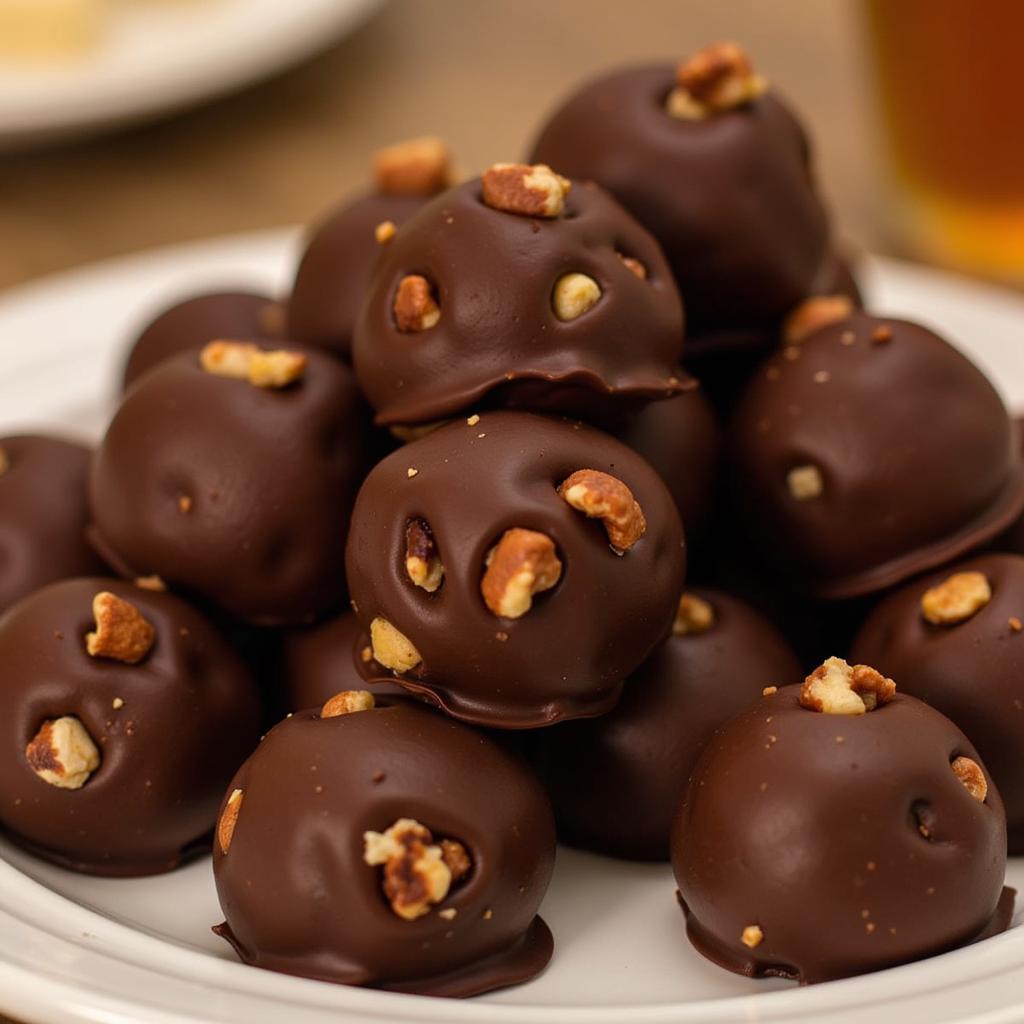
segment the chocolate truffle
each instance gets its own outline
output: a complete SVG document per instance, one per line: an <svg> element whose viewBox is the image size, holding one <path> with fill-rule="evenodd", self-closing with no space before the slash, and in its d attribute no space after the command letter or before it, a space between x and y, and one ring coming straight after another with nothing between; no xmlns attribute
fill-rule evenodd
<svg viewBox="0 0 1024 1024"><path fill-rule="evenodd" d="M337 360L317 350L264 350L238 343L211 343L199 353L187 353L164 362L129 392L116 414L94 461L90 480L91 536L99 551L125 576L159 574L171 587L195 594L239 619L262 625L306 623L344 602L344 543L351 504L363 470L363 424L360 401L351 372Z"/></svg>
<svg viewBox="0 0 1024 1024"><path fill-rule="evenodd" d="M495 164L482 176L437 196L402 227L378 258L355 335L354 358L358 378L382 425L419 424L446 418L481 402L597 417L688 389L678 367L684 322L678 294L657 244L604 190L589 184L572 184L547 167Z"/></svg>
<svg viewBox="0 0 1024 1024"><path fill-rule="evenodd" d="M721 592L692 589L681 598L672 634L628 680L618 706L602 718L567 723L538 733L538 764L555 811L560 838L574 846L629 859L668 860L671 825L696 759L717 728L760 698L765 688L787 685L803 677L798 662L776 630L749 606Z"/></svg>
<svg viewBox="0 0 1024 1024"><path fill-rule="evenodd" d="M682 294L691 333L774 323L809 293L829 254L827 217L813 186L808 140L793 113L754 71L745 53L733 44L715 44L704 49L678 68L665 64L620 69L585 84L552 115L533 148L531 160L548 163L573 179L593 180L611 192L660 242Z"/></svg>
<svg viewBox="0 0 1024 1024"><path fill-rule="evenodd" d="M1012 423L995 389L977 367L939 336L917 324L855 312L787 345L760 368L736 407L731 440L737 514L760 553L804 589L828 598L848 597L877 591L964 553L993 537L1018 515L1024 502L1024 479ZM757 509L757 516L742 516L743 509Z"/></svg>
<svg viewBox="0 0 1024 1024"><path fill-rule="evenodd" d="M955 721L978 748L1002 796L1006 808L1010 853L1024 853L1024 670L1024 558L1014 555L992 554L962 562L916 581L882 601L864 624L853 645L853 658L869 662L899 681L900 689L920 698Z"/></svg>
<svg viewBox="0 0 1024 1024"><path fill-rule="evenodd" d="M216 929L246 962L260 967L333 982L439 996L464 997L528 980L544 968L552 953L552 934L536 914L552 874L555 850L554 824L547 798L525 764L480 733L401 698L375 699L363 690L340 693L321 708L299 712L272 729L232 782L223 805L214 852L214 875L226 922Z"/></svg>
<svg viewBox="0 0 1024 1024"><path fill-rule="evenodd" d="M189 856L207 849L225 784L258 742L260 707L254 684L236 655L202 616L176 596L105 578L82 578L55 583L30 595L0 617L0 823L13 838L49 860L78 871L111 876L147 875L172 870Z"/></svg>
<svg viewBox="0 0 1024 1024"><path fill-rule="evenodd" d="M339 207L314 229L308 241L299 266L288 308L288 334L293 340L330 351L346 359L350 357L353 330L368 287L371 271L379 252L392 241L396 231L433 196L451 185L450 157L442 140L427 137L405 141L376 152L373 162L375 190Z"/></svg>
<svg viewBox="0 0 1024 1024"><path fill-rule="evenodd" d="M895 691L894 683L871 668L831 658L799 685L768 694L717 732L697 764L672 832L673 864L690 939L699 952L725 968L750 976L778 975L812 983L863 973L937 954L975 940L999 917L1004 927L1005 817L1001 800L975 748L951 721L919 700Z"/></svg>
<svg viewBox="0 0 1024 1024"><path fill-rule="evenodd" d="M85 533L87 520L86 483L91 452L79 444L46 436L15 436L0 438L0 612L41 586L66 577L103 572L104 567L87 543Z"/></svg>
<svg viewBox="0 0 1024 1024"><path fill-rule="evenodd" d="M284 322L284 306L263 294L246 291L228 291L201 294L178 302L162 311L144 327L131 347L123 373L123 386L126 390L135 380L147 371L170 357L189 350L202 348L206 343L221 339L238 339L255 342L272 341L282 338Z"/></svg>
<svg viewBox="0 0 1024 1024"><path fill-rule="evenodd" d="M357 498L348 545L347 568L354 609L369 636L375 660L394 671L401 686L427 696L455 717L498 728L529 728L608 711L618 699L624 679L670 631L683 579L685 556L679 517L664 483L642 458L609 436L579 424L524 413L497 411L458 420L402 448L372 469Z"/></svg>

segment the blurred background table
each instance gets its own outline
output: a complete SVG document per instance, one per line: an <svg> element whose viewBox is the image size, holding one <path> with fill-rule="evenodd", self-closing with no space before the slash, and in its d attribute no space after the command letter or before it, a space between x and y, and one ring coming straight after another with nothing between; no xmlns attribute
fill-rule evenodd
<svg viewBox="0 0 1024 1024"><path fill-rule="evenodd" d="M573 0L391 0L352 35L304 66L236 95L156 123L72 144L0 156L0 289L69 266L148 247L229 232L308 221L366 183L369 151L405 136L435 132L450 141L462 170L476 172L491 161L521 157L542 116L583 77L617 62L658 58L679 59L706 41L732 37L748 46L765 75L792 99L810 126L817 150L818 168L843 238L859 246L886 249L878 222L879 153L862 5L851 0L739 0L719 5L700 0L636 0L627 4Z"/></svg>

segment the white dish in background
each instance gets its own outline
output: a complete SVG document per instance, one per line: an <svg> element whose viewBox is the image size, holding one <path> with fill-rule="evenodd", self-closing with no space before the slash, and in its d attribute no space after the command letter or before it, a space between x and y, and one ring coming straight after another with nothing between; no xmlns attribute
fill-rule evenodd
<svg viewBox="0 0 1024 1024"><path fill-rule="evenodd" d="M376 8L381 0L203 0L199 2L163 3L119 3L111 16L109 29L94 50L54 62L0 61L0 149L82 134L163 114L230 91L284 69L321 50L357 26Z"/></svg>
<svg viewBox="0 0 1024 1024"><path fill-rule="evenodd" d="M554 883L541 911L556 934L556 955L546 974L524 986L461 1003L332 986L244 967L209 930L220 918L207 859L167 876L137 880L96 879L64 872L0 842L0 1011L27 1021L153 1024L335 1024L397 1021L493 1024L660 1024L668 1022L785 1022L901 1024L953 1021L993 1024L1024 1020L1024 927L945 956L859 978L802 989L785 982L747 980L718 969L694 952L686 940L669 867L619 862L561 849ZM163 250L63 274L0 296L0 434L27 429L61 429L96 439L110 411L126 338L148 311L192 289L245 286L281 291L289 282L297 252L294 232L271 232ZM951 276L879 259L868 264L863 275L874 306L888 313L910 315L940 326L988 371L1013 407L1024 407L1024 298ZM1010 865L1008 883L1024 891L1024 858Z"/></svg>

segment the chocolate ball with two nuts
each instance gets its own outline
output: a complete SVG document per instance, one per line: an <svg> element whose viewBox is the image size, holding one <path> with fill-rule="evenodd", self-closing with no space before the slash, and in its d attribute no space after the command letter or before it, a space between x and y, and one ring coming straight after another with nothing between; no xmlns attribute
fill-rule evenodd
<svg viewBox="0 0 1024 1024"><path fill-rule="evenodd" d="M852 656L878 666L880 670L898 679L902 690L923 700L956 722L981 752L1006 806L1010 853L1024 852L1024 691L1024 558L1014 555L991 554L958 563L912 583L883 600L864 623L853 644Z"/></svg>
<svg viewBox="0 0 1024 1024"><path fill-rule="evenodd" d="M431 136L403 141L375 152L373 159L374 190L342 205L312 230L301 259L288 305L288 335L292 340L327 350L346 359L351 357L352 336L377 256L392 241L396 233L430 198L452 185L451 159L444 142Z"/></svg>
<svg viewBox="0 0 1024 1024"><path fill-rule="evenodd" d="M348 546L347 569L354 610L369 635L373 655L405 689L424 695L458 718L495 728L534 728L567 718L602 714L617 702L624 679L670 631L683 581L685 557L682 529L673 500L651 465L620 442L587 426L526 413L494 411L458 419L385 458L367 477L356 502Z"/></svg>
<svg viewBox="0 0 1024 1024"><path fill-rule="evenodd" d="M358 378L382 426L421 424L444 419L481 404L509 406L598 418L687 390L678 365L682 344L683 318L679 296L657 243L610 195L591 183L571 183L547 166L495 164L480 177L439 195L399 229L378 258L355 336L353 353Z"/></svg>
<svg viewBox="0 0 1024 1024"><path fill-rule="evenodd" d="M1012 422L995 388L975 365L940 336L915 323L855 311L793 340L761 367L739 401L731 427L736 510L759 553L801 588L822 597L845 598L876 592L965 553L995 536L1018 516L1024 503L1024 474ZM810 322L823 313L812 304L802 315Z"/></svg>
<svg viewBox="0 0 1024 1024"><path fill-rule="evenodd" d="M831 657L799 686L784 687L764 697L719 730L698 762L673 829L673 864L691 943L708 959L745 976L784 976L809 984L864 973L942 953L1008 926L1013 906L1012 890L1004 890L1006 821L1000 797L975 747L951 721L916 698L897 692L895 683L872 668Z"/></svg>
<svg viewBox="0 0 1024 1024"><path fill-rule="evenodd" d="M344 544L350 508L365 467L362 403L351 372L341 362L320 351L294 347L267 350L250 343L220 341L165 362L133 387L116 413L94 460L90 479L91 537L98 550L125 576L157 574L174 589L193 594L239 620L262 625L307 623L339 607L345 599Z"/></svg>
<svg viewBox="0 0 1024 1024"><path fill-rule="evenodd" d="M0 618L0 824L11 837L47 859L77 871L110 876L149 875L173 869L190 856L206 851L224 786L259 740L260 707L255 685L240 660L204 617L176 596L105 578L82 578L54 583L28 596Z"/></svg>
<svg viewBox="0 0 1024 1024"><path fill-rule="evenodd" d="M399 697L376 698L364 690L338 693L321 708L296 713L273 729L232 781L224 801L215 841L214 872L225 923L215 929L248 964L337 983L440 996L465 997L528 980L544 969L552 953L552 936L537 912L551 877L555 852L554 824L546 796L524 763L480 733Z"/></svg>

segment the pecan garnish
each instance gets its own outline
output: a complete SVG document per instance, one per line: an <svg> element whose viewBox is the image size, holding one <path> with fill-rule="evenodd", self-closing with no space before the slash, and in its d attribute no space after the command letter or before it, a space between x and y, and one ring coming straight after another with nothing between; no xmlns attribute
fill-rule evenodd
<svg viewBox="0 0 1024 1024"><path fill-rule="evenodd" d="M401 279L394 299L393 310L396 327L401 333L419 333L433 328L440 320L441 312L426 278L418 274L410 274Z"/></svg>
<svg viewBox="0 0 1024 1024"><path fill-rule="evenodd" d="M200 354L200 365L204 371L213 375L246 381L256 387L278 389L286 387L303 378L307 364L307 357L300 352L287 350L266 350L253 343L237 341L215 340L205 345Z"/></svg>
<svg viewBox="0 0 1024 1024"><path fill-rule="evenodd" d="M373 657L378 662L394 672L399 673L412 669L422 661L422 657L409 639L387 620L378 616L371 621L370 638Z"/></svg>
<svg viewBox="0 0 1024 1024"><path fill-rule="evenodd" d="M823 493L824 487L821 471L818 467L812 464L792 468L787 474L787 487L792 497L798 501L812 500L818 497Z"/></svg>
<svg viewBox="0 0 1024 1024"><path fill-rule="evenodd" d="M642 509L625 483L609 474L593 469L582 469L574 472L558 487L558 494L572 507L585 513L588 518L598 518L603 521L610 545L616 553L621 554L630 549L646 532L646 521Z"/></svg>
<svg viewBox="0 0 1024 1024"><path fill-rule="evenodd" d="M991 600L992 594L990 585L984 574L976 571L953 573L938 585L927 590L921 598L922 615L929 622L936 625L952 626L968 620Z"/></svg>
<svg viewBox="0 0 1024 1024"><path fill-rule="evenodd" d="M828 714L851 715L864 714L889 701L895 696L896 686L893 681L866 665L850 666L843 658L831 657L804 679L798 702L807 709Z"/></svg>
<svg viewBox="0 0 1024 1024"><path fill-rule="evenodd" d="M714 610L710 603L692 593L684 593L680 598L673 626L673 634L677 636L706 632L714 626L715 619Z"/></svg>
<svg viewBox="0 0 1024 1024"><path fill-rule="evenodd" d="M556 282L552 296L552 306L557 318L562 321L571 321L583 315L597 303L602 294L600 287L594 279L583 273L573 272L561 276Z"/></svg>
<svg viewBox="0 0 1024 1024"><path fill-rule="evenodd" d="M951 762L951 769L973 798L983 803L986 799L988 792L988 784L984 773L980 766L973 760L964 756L959 756Z"/></svg>
<svg viewBox="0 0 1024 1024"><path fill-rule="evenodd" d="M407 523L405 565L408 577L414 584L430 593L435 592L441 585L444 575L444 568L439 555L436 543L428 523L421 519L412 519Z"/></svg>
<svg viewBox="0 0 1024 1024"><path fill-rule="evenodd" d="M696 120L750 103L765 92L766 85L761 76L756 74L747 53L733 42L719 42L707 46L677 68L677 87L668 95L667 108L669 115L683 119Z"/></svg>
<svg viewBox="0 0 1024 1024"><path fill-rule="evenodd" d="M554 172L549 166L541 164L533 165L506 163L497 163L488 168L482 176L483 200L488 206L501 211L532 217L552 218L560 216L564 209L564 200L571 187L570 181Z"/></svg>
<svg viewBox="0 0 1024 1024"><path fill-rule="evenodd" d="M325 719L373 709L375 705L375 700L373 694L365 690L348 690L337 693L324 703L321 709L320 717Z"/></svg>
<svg viewBox="0 0 1024 1024"><path fill-rule="evenodd" d="M91 605L96 624L96 631L86 634L86 648L89 655L117 660L129 664L139 663L148 654L155 640L155 630L134 605L108 591L95 594Z"/></svg>
<svg viewBox="0 0 1024 1024"><path fill-rule="evenodd" d="M243 789L235 788L229 796L217 825L217 840L222 854L227 854L233 838L244 796Z"/></svg>
<svg viewBox="0 0 1024 1024"><path fill-rule="evenodd" d="M38 776L50 785L71 790L80 789L100 764L100 755L95 743L79 719L72 716L64 716L57 719L45 721L26 748L25 755L29 765Z"/></svg>
<svg viewBox="0 0 1024 1024"><path fill-rule="evenodd" d="M452 183L450 154L445 144L440 138L427 136L403 141L375 151L373 158L373 172L378 191L390 195L429 196L444 190Z"/></svg>
<svg viewBox="0 0 1024 1024"><path fill-rule="evenodd" d="M481 592L488 609L497 616L508 618L519 618L532 608L533 595L550 589L556 585L561 576L562 565L557 555L554 541L543 533L521 528L513 528L506 531L488 556L486 570L481 581Z"/></svg>
<svg viewBox="0 0 1024 1024"><path fill-rule="evenodd" d="M793 309L785 319L783 326L783 341L788 344L796 344L826 325L846 319L853 313L853 301L845 295L830 295L828 296L814 296L805 300Z"/></svg>

